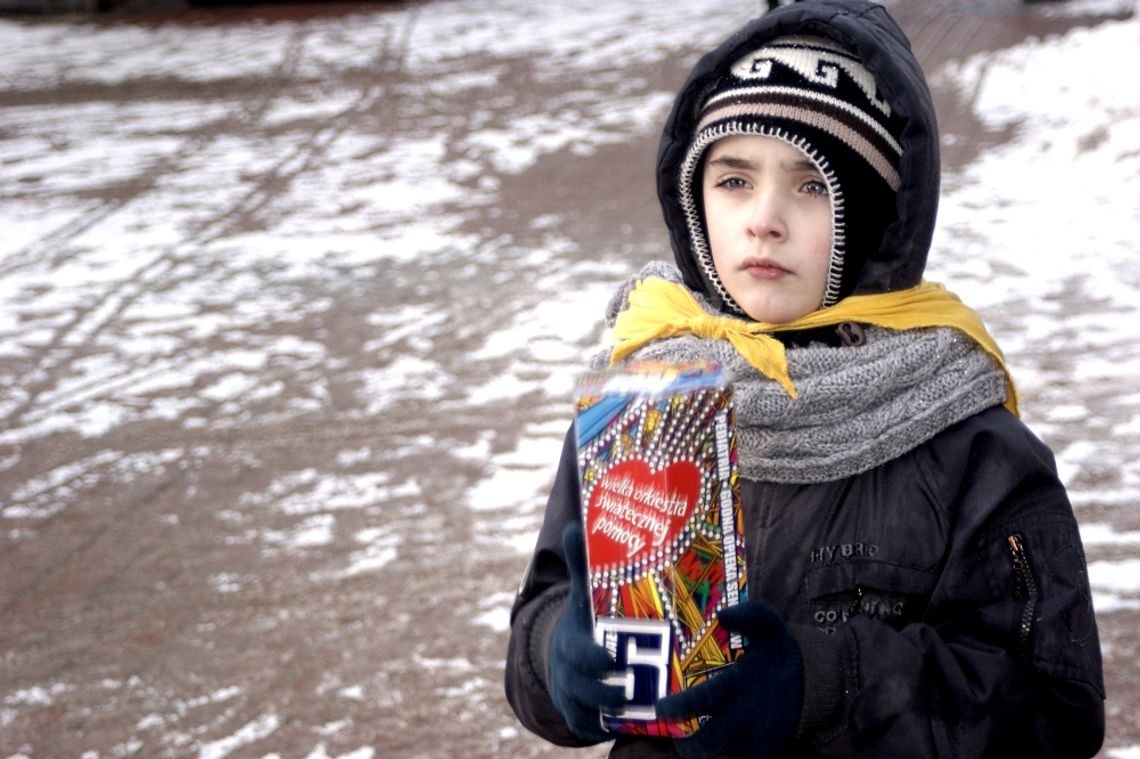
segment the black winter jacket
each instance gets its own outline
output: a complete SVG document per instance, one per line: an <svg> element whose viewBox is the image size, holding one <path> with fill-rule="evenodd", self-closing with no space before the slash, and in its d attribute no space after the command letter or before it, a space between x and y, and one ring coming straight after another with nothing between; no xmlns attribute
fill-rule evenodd
<svg viewBox="0 0 1140 759"><path fill-rule="evenodd" d="M808 486L743 481L750 596L764 599L786 618L801 648L805 667L805 701L796 756L979 757L991 756L1088 757L1099 750L1104 731L1103 688L1099 645L1078 529L1048 449L1006 410L996 407L956 425L898 459L845 480ZM507 697L526 728L560 745L583 745L566 727L545 691L546 645L569 588L560 541L564 525L581 518L574 444L568 436L531 566L514 606L507 669ZM619 739L611 756L672 756L669 744Z"/></svg>
<svg viewBox="0 0 1140 759"><path fill-rule="evenodd" d="M793 756L974 757L994 756L1087 757L1099 751L1104 730L1102 665L1083 552L1075 519L1049 450L1010 412L997 406L952 426L902 456L852 477L824 483L795 485L743 480L749 595L764 600L784 617L802 651L806 694ZM715 299L690 251L673 181L699 109L700 95L724 65L765 39L808 30L833 37L860 55L895 109L907 118L897 221L865 262L856 292L882 292L912 286L920 280L933 231L938 192L938 138L930 95L904 35L879 6L823 0L786 6L755 21L700 61L680 94L663 134L658 167L659 191L677 262L689 286ZM506 676L507 698L523 725L556 744L578 746L546 692L545 673L549 640L570 588L560 542L564 526L582 517L573 436L568 434L533 558L513 608ZM619 737L610 756L673 756L671 742Z"/></svg>

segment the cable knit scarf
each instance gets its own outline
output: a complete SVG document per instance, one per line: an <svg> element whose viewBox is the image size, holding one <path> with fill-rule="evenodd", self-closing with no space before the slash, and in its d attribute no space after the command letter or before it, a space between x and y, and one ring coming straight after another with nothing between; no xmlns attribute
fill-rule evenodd
<svg viewBox="0 0 1140 759"><path fill-rule="evenodd" d="M727 339L707 339L688 334L650 341L630 354L630 358L677 361L703 359L723 364L733 385L742 473L752 479L789 483L811 483L833 480L861 473L906 453L957 422L1007 400L1007 376L991 356L956 328L927 328L898 331L867 326L865 343L858 347L831 347L818 344L786 350L787 370L797 397L753 367ZM621 288L607 308L607 321L611 326L628 306L629 294L641 279L652 276L680 283L680 273L670 265L659 263L650 265ZM609 352L593 358L595 367L609 364ZM701 306L712 315L712 308L696 293Z"/></svg>

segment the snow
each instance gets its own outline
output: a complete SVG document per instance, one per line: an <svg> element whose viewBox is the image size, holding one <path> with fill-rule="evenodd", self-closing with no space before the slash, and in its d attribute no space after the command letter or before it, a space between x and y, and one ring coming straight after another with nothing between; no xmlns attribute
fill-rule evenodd
<svg viewBox="0 0 1140 759"><path fill-rule="evenodd" d="M241 727L236 733L225 738L203 744L198 750L198 759L223 759L242 747L263 739L277 730L282 725L279 717L272 713L266 713Z"/></svg>
<svg viewBox="0 0 1140 759"><path fill-rule="evenodd" d="M1140 745L1107 750L1107 756L1113 759L1140 759Z"/></svg>

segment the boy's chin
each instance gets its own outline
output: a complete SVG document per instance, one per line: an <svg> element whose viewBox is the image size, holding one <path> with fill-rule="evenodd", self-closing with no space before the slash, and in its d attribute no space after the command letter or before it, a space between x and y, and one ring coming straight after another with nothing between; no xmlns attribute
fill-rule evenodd
<svg viewBox="0 0 1140 759"><path fill-rule="evenodd" d="M766 303L762 304L750 303L740 303L747 317L753 321L780 325L792 322L815 311L816 307L805 307L793 304L778 304Z"/></svg>

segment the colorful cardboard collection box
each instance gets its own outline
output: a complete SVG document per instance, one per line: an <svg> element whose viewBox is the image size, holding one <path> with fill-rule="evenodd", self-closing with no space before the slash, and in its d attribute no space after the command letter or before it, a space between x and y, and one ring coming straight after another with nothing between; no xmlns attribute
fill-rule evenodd
<svg viewBox="0 0 1140 759"><path fill-rule="evenodd" d="M578 461L596 640L608 649L616 664L608 683L625 686L628 703L624 710L600 715L607 731L656 736L683 737L697 730L697 720L668 720L655 716L656 699L697 685L743 654L743 640L720 627L715 612L745 599L746 575L732 392L720 367L711 363L636 362L580 377L575 390Z"/></svg>

